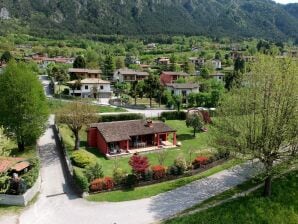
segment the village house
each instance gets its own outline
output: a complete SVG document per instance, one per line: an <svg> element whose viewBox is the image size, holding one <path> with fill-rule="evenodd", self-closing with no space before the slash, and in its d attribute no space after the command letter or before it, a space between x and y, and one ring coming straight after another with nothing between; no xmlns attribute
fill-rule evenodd
<svg viewBox="0 0 298 224"><path fill-rule="evenodd" d="M109 81L105 81L97 78L85 78L87 79L79 80L75 80L68 82L69 87L70 85L69 95L72 96L76 96L86 98L111 98L112 94L110 82Z"/></svg>
<svg viewBox="0 0 298 224"><path fill-rule="evenodd" d="M108 157L117 155L126 154L132 154L138 152L144 152L153 151L164 148L171 148L176 146L176 131L168 126L164 123L159 121L131 120L129 121L105 122L93 124L92 123L87 131L87 136L88 146L91 147L97 148L100 152ZM172 136L173 142L169 142L171 138Z"/></svg>
<svg viewBox="0 0 298 224"><path fill-rule="evenodd" d="M96 78L100 78L103 71L94 69L76 68L70 68L68 71L68 72L70 75L71 79L79 79Z"/></svg>
<svg viewBox="0 0 298 224"><path fill-rule="evenodd" d="M191 93L198 93L199 91L199 84L191 83L175 83L173 84L166 84L166 88L173 94L171 95L178 95L182 96L183 102L184 103L188 103L188 98L187 96Z"/></svg>
<svg viewBox="0 0 298 224"><path fill-rule="evenodd" d="M149 73L148 72L138 71L130 69L119 69L115 71L113 78L114 81L125 82L131 82L138 81L146 79L149 75Z"/></svg>
<svg viewBox="0 0 298 224"><path fill-rule="evenodd" d="M202 67L205 63L205 59L203 58L195 57L191 57L190 56L189 61L197 67Z"/></svg>
<svg viewBox="0 0 298 224"><path fill-rule="evenodd" d="M219 60L215 59L211 61L212 64L215 70L216 69L217 70L222 69L222 62Z"/></svg>
<svg viewBox="0 0 298 224"><path fill-rule="evenodd" d="M214 80L215 79L219 81L222 81L223 83L225 75L224 73L217 72L210 75L210 78L211 76Z"/></svg>
<svg viewBox="0 0 298 224"><path fill-rule="evenodd" d="M170 58L166 57L160 57L155 60L156 64L161 65L166 65L166 66L170 64Z"/></svg>
<svg viewBox="0 0 298 224"><path fill-rule="evenodd" d="M163 71L160 75L160 80L162 85L170 84L175 83L176 83L179 78L185 78L189 76L189 74L182 72L177 72Z"/></svg>
<svg viewBox="0 0 298 224"><path fill-rule="evenodd" d="M39 67L44 69L48 67L48 65L52 63L57 64L73 64L74 60L74 58L60 57L49 58L49 57L37 54L30 57L25 57L25 60L32 61L33 61L39 65Z"/></svg>

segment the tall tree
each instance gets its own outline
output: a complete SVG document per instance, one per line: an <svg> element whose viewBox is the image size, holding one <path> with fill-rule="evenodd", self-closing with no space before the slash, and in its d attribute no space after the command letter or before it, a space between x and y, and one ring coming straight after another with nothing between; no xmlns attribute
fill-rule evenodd
<svg viewBox="0 0 298 224"><path fill-rule="evenodd" d="M117 57L116 60L115 65L116 63L116 69L121 69L125 67L125 65L124 61L122 57Z"/></svg>
<svg viewBox="0 0 298 224"><path fill-rule="evenodd" d="M81 56L78 56L76 57L74 62L73 64L73 68L86 68L86 62L84 57L80 55Z"/></svg>
<svg viewBox="0 0 298 224"><path fill-rule="evenodd" d="M0 126L3 126L5 134L16 139L20 151L24 151L25 147L26 146L34 143L44 130L46 126L46 122L48 117L48 108L44 93L43 87L37 78L27 65L23 63L10 62L4 72L0 77L0 91L3 93L0 97Z"/></svg>
<svg viewBox="0 0 298 224"><path fill-rule="evenodd" d="M78 150L80 146L80 137L79 133L81 129L85 126L98 121L98 117L96 115L96 110L93 105L87 104L79 101L76 101L69 103L58 111L56 115L56 118L59 123L66 124L72 132L75 138L75 145L73 149Z"/></svg>
<svg viewBox="0 0 298 224"><path fill-rule="evenodd" d="M251 72L245 76L244 83L246 84L241 88L235 88L231 90L229 94L224 97L217 112L221 115L215 122L215 141L219 147L225 150L230 150L235 151L237 155L242 155L246 158L257 159L264 165L265 182L264 195L268 197L271 193L271 182L274 171L274 163L278 161L282 162L289 161L297 158L298 150L298 113L297 115L298 107L297 89L298 83L298 65L297 61L281 60L270 57L263 56L258 58L256 63L253 64Z"/></svg>
<svg viewBox="0 0 298 224"><path fill-rule="evenodd" d="M105 79L110 80L112 79L113 73L115 69L114 59L113 59L112 55L108 54L105 58L103 65L103 75Z"/></svg>
<svg viewBox="0 0 298 224"><path fill-rule="evenodd" d="M150 107L152 107L152 97L153 99L156 95L160 85L160 81L158 76L151 74L150 74L148 78L144 80L144 91L149 98L150 100Z"/></svg>

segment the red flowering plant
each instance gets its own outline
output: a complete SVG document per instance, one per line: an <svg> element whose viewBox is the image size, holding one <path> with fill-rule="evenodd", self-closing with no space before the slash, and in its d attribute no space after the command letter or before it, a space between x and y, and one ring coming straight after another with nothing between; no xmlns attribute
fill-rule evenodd
<svg viewBox="0 0 298 224"><path fill-rule="evenodd" d="M90 183L90 188L89 188L91 192L99 192L105 190L110 190L114 188L114 182L112 178L110 177L103 177L105 178L100 178L96 179Z"/></svg>
<svg viewBox="0 0 298 224"><path fill-rule="evenodd" d="M197 157L196 157L192 163L192 164L194 168L195 169L199 168L207 164L209 159L207 157L203 156L199 156Z"/></svg>
<svg viewBox="0 0 298 224"><path fill-rule="evenodd" d="M153 179L157 180L160 179L164 178L166 175L166 167L161 165L155 165L157 166L152 166L151 169L153 173Z"/></svg>
<svg viewBox="0 0 298 224"><path fill-rule="evenodd" d="M145 177L144 176L145 172L147 171L150 165L149 164L148 158L144 156L141 156L136 153L130 158L129 163L129 164L132 168L132 172L139 178Z"/></svg>

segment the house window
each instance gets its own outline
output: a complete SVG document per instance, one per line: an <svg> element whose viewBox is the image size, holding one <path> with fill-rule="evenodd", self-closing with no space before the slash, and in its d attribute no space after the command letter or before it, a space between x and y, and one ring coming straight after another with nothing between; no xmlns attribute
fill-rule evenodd
<svg viewBox="0 0 298 224"><path fill-rule="evenodd" d="M104 88L103 84L102 86L101 84L100 89L103 90Z"/></svg>
<svg viewBox="0 0 298 224"><path fill-rule="evenodd" d="M89 88L89 86L87 85L85 85L85 90L88 90Z"/></svg>
<svg viewBox="0 0 298 224"><path fill-rule="evenodd" d="M182 95L185 96L187 95L187 91L186 90L182 90Z"/></svg>

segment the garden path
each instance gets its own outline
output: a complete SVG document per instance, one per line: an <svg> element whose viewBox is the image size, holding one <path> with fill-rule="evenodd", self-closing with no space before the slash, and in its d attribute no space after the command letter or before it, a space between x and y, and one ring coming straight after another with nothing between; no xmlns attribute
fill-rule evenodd
<svg viewBox="0 0 298 224"><path fill-rule="evenodd" d="M78 224L94 224L98 223L105 224L149 224L169 217L195 205L207 199L242 183L256 173L258 169L253 164L249 163L226 170L213 175L207 178L199 180L180 188L150 198L133 201L114 203L102 202L104 203L89 202L76 196L72 191L70 185L66 180L58 153L54 136L53 130L50 126L38 142L42 161L42 166L41 170L42 176L42 185L41 192L37 201L20 215L18 222L20 224L63 224L67 223ZM53 116L50 120L50 125L53 125ZM4 223L0 221L0 224Z"/></svg>

